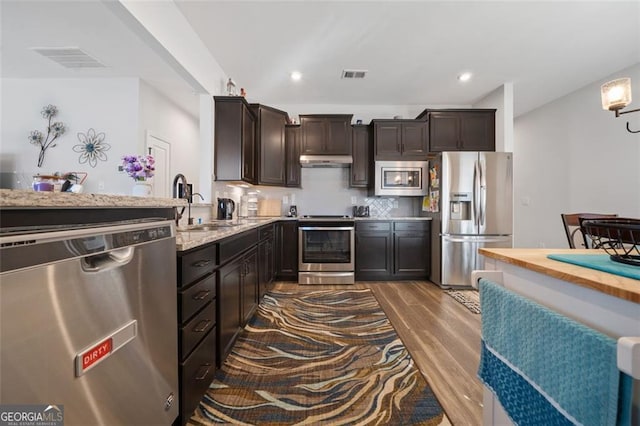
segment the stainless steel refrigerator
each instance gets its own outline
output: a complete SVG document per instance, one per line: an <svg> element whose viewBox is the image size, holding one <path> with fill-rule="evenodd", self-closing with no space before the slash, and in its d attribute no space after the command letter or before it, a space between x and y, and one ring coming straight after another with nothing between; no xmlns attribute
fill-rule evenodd
<svg viewBox="0 0 640 426"><path fill-rule="evenodd" d="M431 164L429 184L430 204L432 223L432 263L430 280L444 288L457 287L469 287L471 270L484 268L483 257L477 253L479 248L512 248L513 212L513 190L512 153L494 152L443 152Z"/></svg>

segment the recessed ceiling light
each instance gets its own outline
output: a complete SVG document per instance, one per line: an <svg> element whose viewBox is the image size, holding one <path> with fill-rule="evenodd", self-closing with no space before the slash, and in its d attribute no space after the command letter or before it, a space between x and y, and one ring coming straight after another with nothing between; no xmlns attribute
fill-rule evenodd
<svg viewBox="0 0 640 426"><path fill-rule="evenodd" d="M294 72L291 72L290 76L293 81L297 81L301 80L302 75L301 73L297 71L292 71Z"/></svg>
<svg viewBox="0 0 640 426"><path fill-rule="evenodd" d="M472 75L470 72L465 72L457 76L459 81L464 82L468 81L471 79Z"/></svg>

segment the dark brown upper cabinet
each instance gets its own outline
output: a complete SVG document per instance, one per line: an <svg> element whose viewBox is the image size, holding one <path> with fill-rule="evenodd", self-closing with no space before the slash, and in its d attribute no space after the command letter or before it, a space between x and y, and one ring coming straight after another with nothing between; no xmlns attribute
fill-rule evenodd
<svg viewBox="0 0 640 426"><path fill-rule="evenodd" d="M215 119L214 148L215 163L214 168L214 179L222 181L233 181L244 180L250 182L256 181L255 168L255 118L248 104L243 97L214 96L215 106L214 121Z"/></svg>
<svg viewBox="0 0 640 426"><path fill-rule="evenodd" d="M243 97L234 97L220 96L215 98L215 167L214 172L216 180L245 181L253 184L285 186L285 126L287 119L287 113L261 104L248 104Z"/></svg>
<svg viewBox="0 0 640 426"><path fill-rule="evenodd" d="M300 157L301 131L300 125L291 125L287 124L285 130L286 163L285 187L301 187L301 172Z"/></svg>
<svg viewBox="0 0 640 426"><path fill-rule="evenodd" d="M302 136L300 154L307 155L347 155L351 154L351 123L352 115L336 114L331 115L300 115L300 120Z"/></svg>
<svg viewBox="0 0 640 426"><path fill-rule="evenodd" d="M353 162L351 166L350 183L350 187L369 187L370 171L372 167L372 160L371 156L372 152L371 146L372 142L370 126L366 125L354 125L352 128L352 148Z"/></svg>
<svg viewBox="0 0 640 426"><path fill-rule="evenodd" d="M285 186L286 160L285 135L285 127L288 116L286 112L261 104L250 104L251 108L256 118L255 127L256 129L254 145L255 158L254 165L255 169L253 174L256 178L249 183L264 185L281 186Z"/></svg>
<svg viewBox="0 0 640 426"><path fill-rule="evenodd" d="M427 116L429 123L429 152L456 151L495 151L495 109L449 109L447 110L426 110L419 117Z"/></svg>
<svg viewBox="0 0 640 426"><path fill-rule="evenodd" d="M429 141L428 126L425 120L395 120L373 120L374 146L375 153L374 154L375 160L390 160L399 159L404 160L425 159L428 153Z"/></svg>

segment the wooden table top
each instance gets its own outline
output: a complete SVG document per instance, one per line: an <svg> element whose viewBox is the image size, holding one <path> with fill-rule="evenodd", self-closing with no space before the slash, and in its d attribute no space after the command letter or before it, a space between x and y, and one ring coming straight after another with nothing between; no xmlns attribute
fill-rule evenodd
<svg viewBox="0 0 640 426"><path fill-rule="evenodd" d="M640 280L632 279L601 271L546 258L550 254L584 254L605 253L604 250L570 249L524 249L514 248L510 249L504 248L480 248L479 253L487 257L515 265L562 280L608 294L615 297L640 304Z"/></svg>

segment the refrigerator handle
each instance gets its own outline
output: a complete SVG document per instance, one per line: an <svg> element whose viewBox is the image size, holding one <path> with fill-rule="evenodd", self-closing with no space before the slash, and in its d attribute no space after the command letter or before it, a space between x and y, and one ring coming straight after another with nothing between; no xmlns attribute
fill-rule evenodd
<svg viewBox="0 0 640 426"><path fill-rule="evenodd" d="M479 195L480 197L479 190L480 186L479 175L479 164L477 160L474 163L473 186L473 201L472 205L474 217L474 225L476 229L479 229L479 217L480 213L479 210Z"/></svg>
<svg viewBox="0 0 640 426"><path fill-rule="evenodd" d="M479 230L481 226L485 226L486 212L486 189L487 191L486 175L484 171L484 167L483 163L479 160L479 195L480 193L479 210L480 214L478 222L479 222Z"/></svg>

